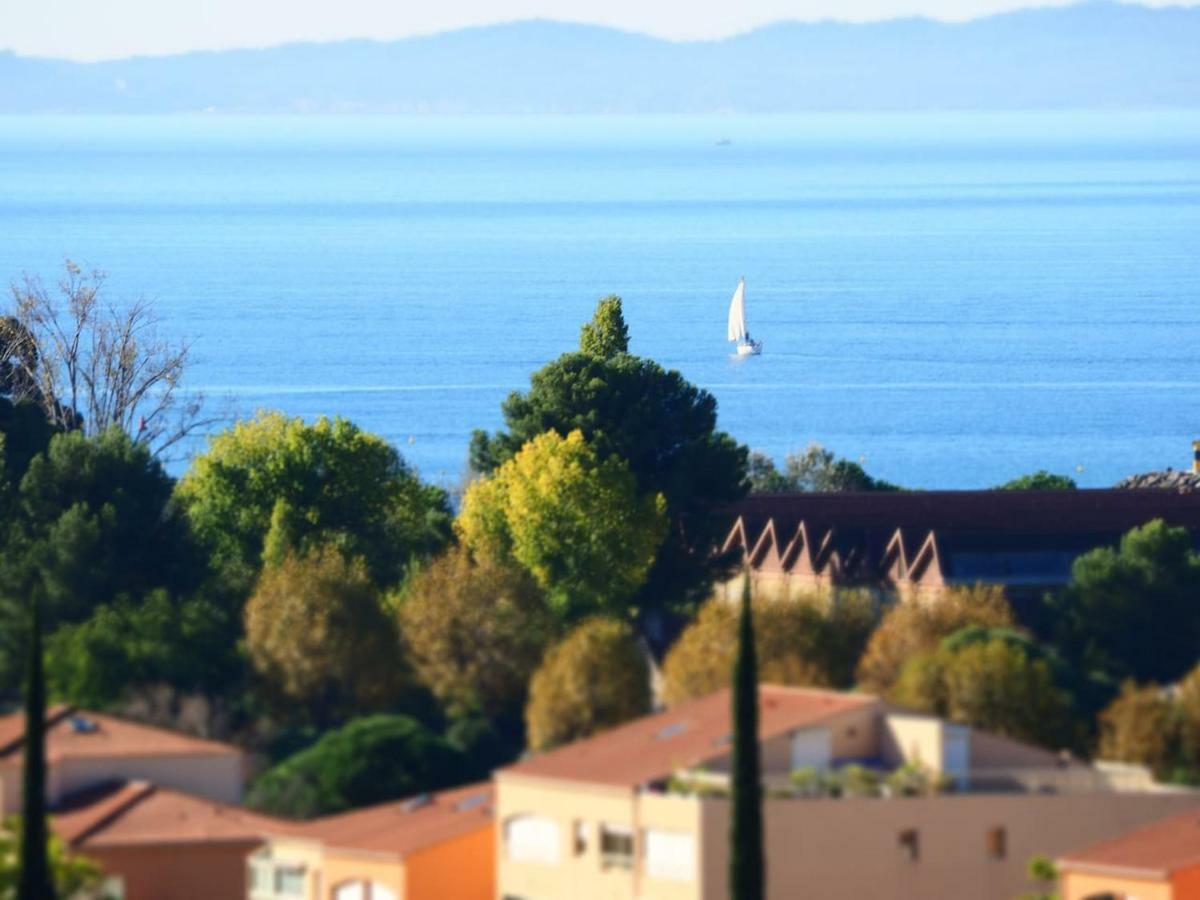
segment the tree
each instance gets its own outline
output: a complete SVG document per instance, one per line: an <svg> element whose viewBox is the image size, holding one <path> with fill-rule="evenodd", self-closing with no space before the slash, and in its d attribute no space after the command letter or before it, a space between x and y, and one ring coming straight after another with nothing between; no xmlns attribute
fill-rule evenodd
<svg viewBox="0 0 1200 900"><path fill-rule="evenodd" d="M978 584L972 587L949 588L936 602L902 602L895 605L886 613L868 643L857 668L859 687L874 693L886 694L896 680L904 664L911 656L935 648L945 638L967 626L1003 627L1013 624L1012 614L1002 587Z"/></svg>
<svg viewBox="0 0 1200 900"><path fill-rule="evenodd" d="M717 428L715 397L691 385L677 371L665 371L652 361L623 353L607 359L587 352L567 353L533 374L529 392L511 394L502 407L507 429L490 435L477 430L471 440L471 466L477 473L490 473L517 453L527 442L552 429L563 437L578 428L603 460L615 456L627 461L642 495L664 495L670 527L639 596L644 632L656 643L669 638L663 615L671 611L689 613L707 596L714 581L728 573L732 560L710 552L723 535L726 522L714 512L745 496L746 450Z"/></svg>
<svg viewBox="0 0 1200 900"><path fill-rule="evenodd" d="M32 600L28 634L28 674L25 686L22 806L20 849L20 869L17 897L21 900L55 900L56 892L49 864L47 826L45 732L46 700L43 667L40 603L36 597Z"/></svg>
<svg viewBox="0 0 1200 900"><path fill-rule="evenodd" d="M86 273L69 259L56 291L48 290L39 279L26 277L22 284L12 286L13 312L0 329L0 379L14 401L36 401L56 429L82 429L95 436L116 427L158 454L209 423L201 419L202 396L181 389L191 356L188 345L161 337L154 307L142 300L120 307L102 300L103 273Z"/></svg>
<svg viewBox="0 0 1200 900"><path fill-rule="evenodd" d="M817 595L792 599L755 598L756 654L762 680L780 684L850 687L853 675L853 667L877 620L876 604L865 594L849 592L829 597ZM729 686L737 646L738 608L722 598L712 598L672 646L663 663L663 699L670 705L709 694Z"/></svg>
<svg viewBox="0 0 1200 900"><path fill-rule="evenodd" d="M587 736L649 712L650 706L649 666L629 624L609 619L595 618L581 623L564 640L549 651L531 680L526 715L528 743L531 750L543 750Z"/></svg>
<svg viewBox="0 0 1200 900"><path fill-rule="evenodd" d="M485 557L476 562L464 548L449 548L414 577L399 600L398 616L403 639L416 674L444 706L448 714L457 719L477 713L494 720L522 711L529 679L535 671L554 632L554 624L545 607L544 598L528 573Z"/></svg>
<svg viewBox="0 0 1200 900"><path fill-rule="evenodd" d="M731 710L733 722L731 792L729 892L731 900L762 900L765 896L765 860L763 835L761 765L759 753L758 702L758 678L749 576L744 581L739 620L736 661L734 665Z"/></svg>
<svg viewBox="0 0 1200 900"><path fill-rule="evenodd" d="M48 869L56 893L50 894L31 894L38 900L56 896L68 898L93 897L101 884L103 876L101 868L88 858L70 853L62 840L52 833L47 839L46 852ZM17 893L21 870L19 863L23 853L22 833L24 820L19 816L10 816L0 824L0 898L23 900L27 895Z"/></svg>
<svg viewBox="0 0 1200 900"><path fill-rule="evenodd" d="M249 587L262 564L270 530L276 530L274 550L280 556L280 543L301 554L313 546L337 545L347 557L363 556L377 584L393 585L413 558L432 555L446 543L450 530L450 511L444 490L421 482L391 445L343 419L322 418L311 425L276 413L260 413L255 419L241 422L210 440L207 451L195 457L177 490L195 530L221 568L238 584Z"/></svg>
<svg viewBox="0 0 1200 900"><path fill-rule="evenodd" d="M629 338L628 328L623 317L621 298L615 295L609 295L599 301L592 320L582 326L580 338L580 352L606 359L628 352Z"/></svg>
<svg viewBox="0 0 1200 900"><path fill-rule="evenodd" d="M1122 678L1169 683L1181 677L1194 665L1200 640L1200 555L1193 551L1191 534L1185 527L1173 528L1158 520L1124 534L1118 548L1101 547L1084 554L1073 563L1071 585L1051 603L1060 623L1057 644L1071 651L1071 662L1081 670L1106 680L1113 688Z"/></svg>
<svg viewBox="0 0 1200 900"><path fill-rule="evenodd" d="M564 438L552 431L539 435L489 477L485 477L467 489L457 527L464 540L476 553L502 560L510 557L530 572L547 595L552 607L568 622L598 612L622 614L645 579L666 530L665 499L660 495L639 495L636 481L625 462L616 457L601 458L577 429Z"/></svg>
<svg viewBox="0 0 1200 900"><path fill-rule="evenodd" d="M1058 900L1059 896L1055 889L1059 881L1059 874L1058 869L1053 860L1045 856L1038 855L1031 858L1028 862L1026 870L1028 879L1036 886L1036 890L1022 895L1020 900Z"/></svg>
<svg viewBox="0 0 1200 900"><path fill-rule="evenodd" d="M1179 757L1180 722L1170 700L1158 685L1139 686L1131 680L1122 685L1120 693L1099 715L1100 735L1098 751L1102 759L1134 763L1146 766L1156 773L1164 774Z"/></svg>
<svg viewBox="0 0 1200 900"><path fill-rule="evenodd" d="M334 547L313 548L305 556L289 555L280 565L266 570L245 609L246 646L252 663L279 697L302 706L316 723L327 723L342 713L380 708L398 698L406 676L396 628L381 606L379 595L362 560L347 561Z"/></svg>
<svg viewBox="0 0 1200 900"><path fill-rule="evenodd" d="M889 697L901 705L926 710L956 722L1023 741L1059 748L1074 741L1071 725L1071 696L1058 686L1052 667L1030 640L1007 629L981 630L952 636L937 650L918 654L906 663Z"/></svg>
<svg viewBox="0 0 1200 900"><path fill-rule="evenodd" d="M460 750L410 717L399 715L378 715L354 720L340 729L327 732L312 746L298 752L259 777L248 794L247 805L265 813L296 818L311 818L445 788L461 781L465 764Z"/></svg>
<svg viewBox="0 0 1200 900"><path fill-rule="evenodd" d="M1045 470L1039 470L1035 472L1024 475L997 486L995 490L1013 490L1028 491L1037 490L1041 491L1050 490L1073 490L1077 488L1076 482L1070 477L1051 473Z"/></svg>
<svg viewBox="0 0 1200 900"><path fill-rule="evenodd" d="M770 457L759 452L752 453L750 459L750 473L751 491L758 493L843 492L893 492L901 489L897 486L868 475L859 463L837 457L833 452L814 442L802 452L794 452L787 454L783 473L779 471Z"/></svg>

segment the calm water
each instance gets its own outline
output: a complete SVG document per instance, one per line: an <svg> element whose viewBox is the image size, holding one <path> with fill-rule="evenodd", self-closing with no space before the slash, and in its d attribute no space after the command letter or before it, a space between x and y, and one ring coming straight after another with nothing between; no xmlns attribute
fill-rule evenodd
<svg viewBox="0 0 1200 900"><path fill-rule="evenodd" d="M1105 485L1130 472L1188 463L1191 439L1200 433L1200 113L823 116L778 119L712 118L355 119L349 118L0 118L0 280L32 271L53 278L63 255L105 268L114 296L152 296L172 331L195 341L194 384L248 412L266 406L305 416L337 412L387 436L429 477L454 482L462 471L469 431L499 425L499 401L540 365L572 346L597 297L613 291L624 297L636 352L654 357L717 394L722 426L750 445L777 454L817 439L889 480L924 487L983 486L1038 467L1073 473L1085 484ZM729 295L745 274L751 330L767 347L762 358L734 362L723 339Z"/></svg>

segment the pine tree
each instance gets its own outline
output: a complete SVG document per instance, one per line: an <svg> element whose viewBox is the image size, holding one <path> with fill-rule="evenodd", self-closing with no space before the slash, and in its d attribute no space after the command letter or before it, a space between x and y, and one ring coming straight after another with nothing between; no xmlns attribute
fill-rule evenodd
<svg viewBox="0 0 1200 900"><path fill-rule="evenodd" d="M765 900L765 865L763 841L762 792L758 738L758 678L749 576L744 580L739 626L737 656L734 665L732 699L733 737L729 888L730 900Z"/></svg>
<svg viewBox="0 0 1200 900"><path fill-rule="evenodd" d="M23 758L23 796L20 871L17 900L55 900L56 895L50 870L47 847L48 843L45 791L45 724L46 704L39 602L34 598L32 605L29 647L28 677L25 694L25 740Z"/></svg>
<svg viewBox="0 0 1200 900"><path fill-rule="evenodd" d="M599 301L592 320L582 326L580 338L580 352L605 359L628 352L629 340L628 328L623 317L621 297L610 295Z"/></svg>

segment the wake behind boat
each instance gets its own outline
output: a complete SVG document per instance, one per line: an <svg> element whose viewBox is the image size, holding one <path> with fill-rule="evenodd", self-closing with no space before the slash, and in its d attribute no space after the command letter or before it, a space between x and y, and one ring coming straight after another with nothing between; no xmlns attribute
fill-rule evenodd
<svg viewBox="0 0 1200 900"><path fill-rule="evenodd" d="M745 281L740 279L733 295L729 312L727 337L729 341L735 342L735 351L737 356L759 355L762 351L762 343L752 339L748 331L745 308Z"/></svg>

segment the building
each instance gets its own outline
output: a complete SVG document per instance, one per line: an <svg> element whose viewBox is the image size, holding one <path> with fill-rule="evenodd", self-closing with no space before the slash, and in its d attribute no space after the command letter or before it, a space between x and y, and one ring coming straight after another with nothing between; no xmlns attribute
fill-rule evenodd
<svg viewBox="0 0 1200 900"><path fill-rule="evenodd" d="M1137 829L1127 834L1069 854L1059 861L1062 900L1200 900L1200 810L1194 810Z"/></svg>
<svg viewBox="0 0 1200 900"><path fill-rule="evenodd" d="M235 747L109 716L57 705L46 712L47 801L52 807L77 791L116 781L141 780L226 804L238 804L242 799L245 776L244 755ZM24 715L20 713L0 717L0 813L7 815L20 811L24 731Z"/></svg>
<svg viewBox="0 0 1200 900"><path fill-rule="evenodd" d="M1155 519L1190 529L1200 538L1200 491L1112 490L1051 491L921 491L889 493L766 494L749 496L730 510L733 522L721 549L736 556L750 571L758 592L786 596L843 586L865 587L893 594L902 599L936 597L949 586L981 582L1004 585L1017 607L1069 582L1072 563L1079 555L1100 546L1115 545L1126 531ZM740 575L725 589L740 590Z"/></svg>
<svg viewBox="0 0 1200 900"><path fill-rule="evenodd" d="M1005 900L1026 890L1025 864L1032 855L1058 855L1071 847L1111 837L1157 818L1200 806L1200 794L1156 788L1143 770L1089 766L1027 745L894 708L871 696L810 689L763 686L760 691L760 741L767 798L764 806L769 897L820 896L822 900L951 897ZM730 698L727 690L528 759L496 772L497 896L503 900L613 900L723 900L726 896ZM948 795L923 791L921 796L816 796L806 786L814 773L848 771L851 762L862 772L922 772L927 784L954 784Z"/></svg>
<svg viewBox="0 0 1200 900"><path fill-rule="evenodd" d="M199 900L203 898L245 898L247 893L247 858L264 843L264 833L277 824L237 808L145 782L114 782L79 791L63 799L55 808L51 826L71 851L99 863L106 875L105 896L119 900Z"/></svg>
<svg viewBox="0 0 1200 900"><path fill-rule="evenodd" d="M485 900L495 897L493 789L486 782L297 824L291 830L271 835L267 846L252 857L250 900Z"/></svg>

